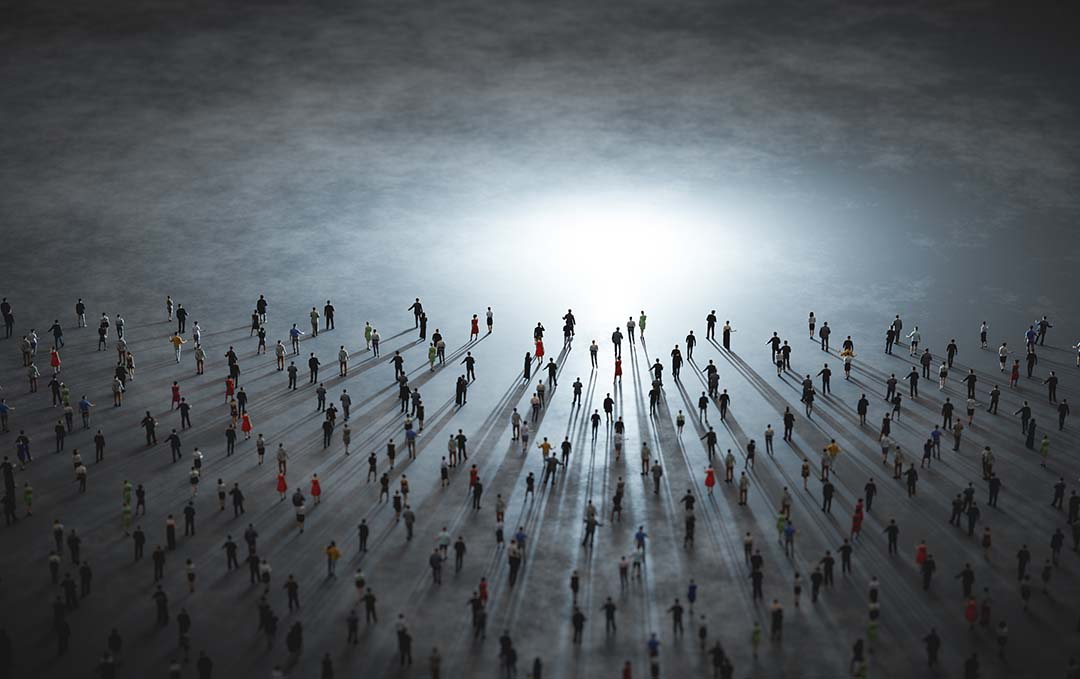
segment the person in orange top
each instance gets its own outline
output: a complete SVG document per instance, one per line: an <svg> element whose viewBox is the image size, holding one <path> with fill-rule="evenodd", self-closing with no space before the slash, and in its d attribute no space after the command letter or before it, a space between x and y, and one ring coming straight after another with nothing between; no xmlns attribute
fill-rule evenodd
<svg viewBox="0 0 1080 679"><path fill-rule="evenodd" d="M335 575L336 565L341 556L341 552L333 540L325 550L327 558L327 573L328 577L332 577Z"/></svg>
<svg viewBox="0 0 1080 679"><path fill-rule="evenodd" d="M250 435L253 427L250 418L249 414L245 412L241 418L242 422L241 425L241 429L245 435L245 440L250 439Z"/></svg>
<svg viewBox="0 0 1080 679"><path fill-rule="evenodd" d="M313 474L311 480L310 493L313 498L316 505L320 503L321 495L321 486L317 474Z"/></svg>
<svg viewBox="0 0 1080 679"><path fill-rule="evenodd" d="M538 444L537 447L542 450L543 458L546 460L551 453L552 445L548 440L547 437L544 437L541 443Z"/></svg>
<svg viewBox="0 0 1080 679"><path fill-rule="evenodd" d="M177 333L172 336L169 341L174 347L176 363L180 363L181 349L182 345L187 342Z"/></svg>

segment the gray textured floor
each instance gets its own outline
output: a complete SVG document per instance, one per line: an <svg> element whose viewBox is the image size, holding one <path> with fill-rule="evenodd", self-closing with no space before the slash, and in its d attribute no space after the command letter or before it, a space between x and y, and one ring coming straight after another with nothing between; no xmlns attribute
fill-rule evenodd
<svg viewBox="0 0 1080 679"><path fill-rule="evenodd" d="M1057 369L1074 404L1076 237L1077 57L1065 8L1010 9L981 3L857 7L844 3L561 3L181 4L108 1L86 5L4 4L0 154L0 292L14 304L18 333L73 321L74 298L86 298L91 316L123 312L139 369L122 410L108 408L112 352L95 355L92 330L69 330L63 374L75 394L88 393L110 442L107 462L92 467L88 495L76 495L67 459L49 455L54 416L45 393L27 395L14 340L3 343L1 378L14 425L33 435L38 461L23 475L36 486L36 516L0 533L0 624L17 638L17 676L88 675L110 626L119 626L129 644L122 676L162 676L175 650L175 629L154 630L149 563L132 566L119 523L119 484L124 477L147 485L151 547L186 496L186 466L169 466L167 449L143 450L137 421L150 408L169 429L168 385L176 378L194 403L196 429L183 439L208 455L205 479L241 482L279 583L289 571L300 576L303 612L286 616L284 592L273 593L283 629L271 654L254 632L256 591L243 573L225 577L221 539L244 524L215 514L209 483L200 495L200 533L169 557L168 591L195 619L194 648L210 651L220 676L263 676L285 659L284 631L296 619L307 626L306 650L290 676L317 676L319 656L330 651L340 671L397 675L391 619L402 610L413 625L417 664L438 643L453 674L493 676L497 645L469 642L466 598L482 574L492 582L490 633L508 626L525 661L541 654L550 677L612 676L627 658L644 677L648 632L662 634L661 676L701 671L692 638L674 640L664 610L692 576L702 587L698 606L744 676L836 677L865 628L867 579L882 579L883 621L871 676L912 676L923 663L918 639L934 624L945 639L941 676L959 676L963 656L980 651L986 677L1042 676L1062 669L1076 641L1077 559L1069 552L1054 575L1052 599L1036 594L1030 613L1021 612L1013 574L1015 548L1028 539L1040 564L1060 515L1045 505L1058 474L1077 487L1076 435L1052 432L1051 470L1041 471L1006 414L1030 397L1044 426L1053 418L1038 384L1005 395L998 419L979 414L960 454L924 475L916 502L883 477L872 432L858 430L852 409L861 390L876 394L887 372L906 373L904 355L880 355L884 323L900 312L938 354L957 336L960 368L975 367L985 385L998 378L993 356L976 348L979 321L991 323L991 342L1021 347L1023 328L1045 313L1055 322L1036 376ZM271 300L270 341L330 296L339 310L338 330L303 343L330 364L340 343L359 353L364 319L382 329L385 356L402 347L429 406L420 459L408 466L421 537L410 546L364 479L364 459L321 452L312 389L293 394L244 333L253 300L262 292ZM799 420L796 442L756 468L749 511L724 488L699 511L697 548L682 552L678 499L688 486L701 496L705 454L691 427L677 439L672 413L693 410L698 380L684 373L685 393L669 383L660 418L647 417L645 364L668 353L714 307L738 329L731 356L703 342L694 358L716 360L735 404L720 446L741 446L798 399L796 381L775 379L763 342L774 329L793 341L797 372L815 371L823 359L802 333L809 308L860 349L852 384L837 383L813 424ZM509 447L508 408L528 406L519 366L537 319L555 336L565 308L573 307L582 325L538 434L575 441L574 459L559 487L523 504L523 478L540 465ZM294 486L318 471L327 494L300 538L248 443L230 460L223 458L222 353L236 344L257 430L297 451L289 476ZM629 359L619 407L628 423L628 450L648 439L662 455L667 474L659 499L637 480L635 460L614 462L605 437L591 447L584 414L570 410L569 383L580 374L593 408L609 389L611 328L642 308L649 312L648 349ZM460 474L446 492L436 486L446 431L469 432L488 490L511 498L510 520L527 526L532 545L522 584L507 589L505 559L493 550L491 506L472 516ZM95 572L95 592L73 618L73 651L54 661L46 564L52 515L79 529ZM493 305L497 332L475 345L479 378L463 411L452 412L453 371L426 375L405 307L419 294L454 351L467 343L467 318ZM798 452L813 452L832 436L844 447L835 517L821 516L817 496L796 495L799 554L789 562L773 538L773 511L782 485L797 486ZM870 473L882 487L855 558L855 573L813 607L792 610L789 581L845 535L852 502ZM999 512L983 513L995 536L992 561L945 523L949 497L978 475L977 450L993 444L1006 487ZM332 398L345 386L358 399L354 439L364 454L398 426L389 385L393 370L358 355L350 378L328 380ZM787 607L786 638L751 661L748 628L768 610L752 604L738 536L752 530L766 557L765 593ZM380 596L380 624L363 632L359 650L343 648L357 520L365 515L374 528L373 549L361 564ZM970 559L1012 632L1008 665L992 664L992 635L966 630L956 572ZM169 293L202 323L212 365L197 379L188 352L180 369L171 361L162 307ZM436 590L426 573L429 540L444 524L469 541L466 569ZM586 500L607 508L619 475L629 479L625 521L601 529L592 552L578 548ZM632 548L632 529L643 522L652 536L646 580L620 595L614 561ZM938 416L939 393L907 408L898 439L912 451ZM568 574L580 569L589 623L581 648L570 645ZM911 555L920 536L936 551L940 570L932 595L922 593ZM347 546L340 582L324 581L320 549L332 538ZM880 529L890 515L902 525L901 557L888 559ZM600 604L610 593L620 604L618 637L605 640ZM199 566L199 592L186 595L180 571L188 556ZM602 367L591 380L585 345L600 339ZM93 448L80 431L67 444Z"/></svg>

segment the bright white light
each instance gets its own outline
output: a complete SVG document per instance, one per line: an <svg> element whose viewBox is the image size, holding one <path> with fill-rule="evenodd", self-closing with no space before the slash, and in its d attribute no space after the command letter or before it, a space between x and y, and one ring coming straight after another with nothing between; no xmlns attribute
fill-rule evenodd
<svg viewBox="0 0 1080 679"><path fill-rule="evenodd" d="M699 291L717 284L717 274L729 275L746 265L742 240L745 224L731 222L734 213L700 205L684 196L662 192L642 193L599 191L544 196L517 202L509 209L492 211L484 247L499 264L497 273L517 295L528 289L530 299L518 298L519 302L542 308L549 302L574 300L575 312L584 317L609 319L613 326L646 309L668 307L693 289Z"/></svg>

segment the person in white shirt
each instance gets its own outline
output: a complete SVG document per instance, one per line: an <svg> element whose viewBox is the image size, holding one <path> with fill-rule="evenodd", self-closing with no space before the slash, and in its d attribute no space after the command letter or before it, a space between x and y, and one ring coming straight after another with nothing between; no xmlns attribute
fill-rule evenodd
<svg viewBox="0 0 1080 679"><path fill-rule="evenodd" d="M913 356L916 355L918 346L921 340L921 334L919 331L918 326L914 326L912 332L907 336L910 340L910 351L909 355Z"/></svg>
<svg viewBox="0 0 1080 679"><path fill-rule="evenodd" d="M986 349L988 345L987 343L988 327L989 327L986 321L983 321L980 327L980 346L982 349Z"/></svg>

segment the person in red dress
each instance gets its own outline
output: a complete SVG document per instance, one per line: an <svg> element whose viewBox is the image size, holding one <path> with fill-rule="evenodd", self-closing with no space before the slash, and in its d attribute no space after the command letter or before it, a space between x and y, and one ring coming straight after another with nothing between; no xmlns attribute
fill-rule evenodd
<svg viewBox="0 0 1080 679"><path fill-rule="evenodd" d="M178 382L174 381L171 387L171 403L170 410L178 407L181 399L180 392L180 388Z"/></svg>
<svg viewBox="0 0 1080 679"><path fill-rule="evenodd" d="M621 383L621 378L623 373L622 368L622 364L621 357L617 357L615 360L614 376L614 380Z"/></svg>
<svg viewBox="0 0 1080 679"><path fill-rule="evenodd" d="M312 474L310 493L313 498L316 505L320 503L321 493L321 486L317 474Z"/></svg>
<svg viewBox="0 0 1080 679"><path fill-rule="evenodd" d="M917 547L916 555L915 559L917 566L921 566L926 561L927 557L928 549L925 541L920 541Z"/></svg>
<svg viewBox="0 0 1080 679"><path fill-rule="evenodd" d="M482 577L479 584L478 589L478 595L482 603L485 604L487 603L489 594L488 591L488 584L485 577Z"/></svg>
<svg viewBox="0 0 1080 679"><path fill-rule="evenodd" d="M279 493L281 501L284 501L286 497L287 486L284 473L279 473L277 476L277 483L276 488Z"/></svg>
<svg viewBox="0 0 1080 679"><path fill-rule="evenodd" d="M851 539L854 540L859 538L864 517L862 502L861 498L856 506L852 516Z"/></svg>
<svg viewBox="0 0 1080 679"><path fill-rule="evenodd" d="M252 425L249 414L245 412L242 416L241 421L242 421L241 428L245 435L245 440L250 439L250 434L252 430Z"/></svg>
<svg viewBox="0 0 1080 679"><path fill-rule="evenodd" d="M58 350L54 348L50 350L50 364L54 372L54 374L58 374L60 371L61 361Z"/></svg>
<svg viewBox="0 0 1080 679"><path fill-rule="evenodd" d="M716 482L714 469L709 465L705 470L705 484L708 490L708 493L711 495Z"/></svg>
<svg viewBox="0 0 1080 679"><path fill-rule="evenodd" d="M544 354L544 347L542 339L536 339L535 342L535 348L534 357L538 362L542 363L542 359Z"/></svg>
<svg viewBox="0 0 1080 679"><path fill-rule="evenodd" d="M969 629L974 630L975 623L978 617L978 608L976 600L973 598L969 598L965 605L964 615L969 624Z"/></svg>
<svg viewBox="0 0 1080 679"><path fill-rule="evenodd" d="M478 317L475 313L471 318L470 341L479 336L480 331L479 328L479 322Z"/></svg>
<svg viewBox="0 0 1080 679"><path fill-rule="evenodd" d="M1020 376L1020 365L1019 360L1015 360L1011 370L1009 387L1016 387Z"/></svg>
<svg viewBox="0 0 1080 679"><path fill-rule="evenodd" d="M226 378L225 385L225 399L227 403L235 392L235 380L231 377Z"/></svg>

